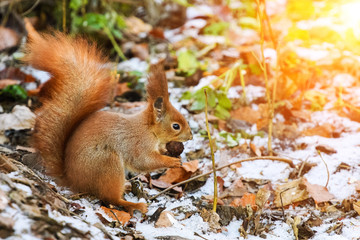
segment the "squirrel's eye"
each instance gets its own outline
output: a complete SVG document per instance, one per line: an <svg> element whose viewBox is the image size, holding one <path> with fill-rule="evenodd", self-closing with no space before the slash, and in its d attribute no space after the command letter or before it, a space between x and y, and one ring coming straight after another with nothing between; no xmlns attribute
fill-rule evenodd
<svg viewBox="0 0 360 240"><path fill-rule="evenodd" d="M172 126L174 130L179 130L180 129L180 125L176 123L175 122Z"/></svg>

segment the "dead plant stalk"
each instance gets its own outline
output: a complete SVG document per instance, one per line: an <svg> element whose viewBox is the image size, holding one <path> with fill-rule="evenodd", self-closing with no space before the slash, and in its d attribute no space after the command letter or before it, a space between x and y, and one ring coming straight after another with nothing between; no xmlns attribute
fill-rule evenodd
<svg viewBox="0 0 360 240"><path fill-rule="evenodd" d="M214 180L214 191L213 208L213 212L216 212L217 202L218 195L217 184L216 166L215 165L214 153L211 135L210 132L209 124L208 119L208 98L207 91L208 90L204 89L205 99L205 109L206 125L209 141L210 148L211 152L211 156L213 172Z"/></svg>
<svg viewBox="0 0 360 240"><path fill-rule="evenodd" d="M261 1L257 0L257 9L260 25L260 37L261 59L261 63L265 82L266 94L267 103L268 107L268 149L269 155L273 156L272 155L272 139L273 121L272 123L274 112L273 114L272 108L273 110L272 102L270 94L270 87L269 87L267 71L267 67L264 54L264 41L265 43L264 36L264 30L265 32L264 26L265 16L264 11L266 11L261 9L266 7L265 6L265 0ZM262 2L263 4L260 3Z"/></svg>

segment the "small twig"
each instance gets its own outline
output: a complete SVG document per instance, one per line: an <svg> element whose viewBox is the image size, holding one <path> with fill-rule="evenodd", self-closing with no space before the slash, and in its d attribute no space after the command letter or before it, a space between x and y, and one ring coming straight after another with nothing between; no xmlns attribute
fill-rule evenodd
<svg viewBox="0 0 360 240"><path fill-rule="evenodd" d="M194 231L194 235L199 237L205 240L209 240L208 239L200 235L199 233L195 232Z"/></svg>
<svg viewBox="0 0 360 240"><path fill-rule="evenodd" d="M114 216L120 225L122 225L120 221L115 213L111 208L110 211Z"/></svg>
<svg viewBox="0 0 360 240"><path fill-rule="evenodd" d="M229 167L232 165L239 163L250 161L261 160L265 160L280 161L289 164L293 169L295 166L292 160L284 158L277 157L271 156L264 157L266 156L262 157L255 157L243 159L235 162L224 165L215 169L218 171L224 168ZM181 185L192 181L197 179L208 175L212 173L213 173L213 171L209 171L211 172L208 172L198 175L186 180L173 185L160 192L154 196L148 199L151 200L152 200L166 192L176 187Z"/></svg>
<svg viewBox="0 0 360 240"><path fill-rule="evenodd" d="M214 151L210 131L208 119L208 106L207 108L208 97L206 88L204 89L205 99L205 109L206 125L209 141L209 142L211 153L212 166L214 178L214 189L213 208L213 212L216 212L217 202L218 193L217 184L216 166L215 165Z"/></svg>
<svg viewBox="0 0 360 240"><path fill-rule="evenodd" d="M40 0L36 0L36 2L27 10L21 14L21 16L25 16L31 12L40 2Z"/></svg>
<svg viewBox="0 0 360 240"><path fill-rule="evenodd" d="M282 212L284 222L286 222L285 213L283 204L282 195L284 192L289 190L291 188L288 188L280 192L279 197L280 195L280 199Z"/></svg>
<svg viewBox="0 0 360 240"><path fill-rule="evenodd" d="M327 172L327 181L325 187L326 188L327 188L329 181L330 175L329 171L328 166L322 156L320 151L318 151L318 154L325 165Z"/></svg>

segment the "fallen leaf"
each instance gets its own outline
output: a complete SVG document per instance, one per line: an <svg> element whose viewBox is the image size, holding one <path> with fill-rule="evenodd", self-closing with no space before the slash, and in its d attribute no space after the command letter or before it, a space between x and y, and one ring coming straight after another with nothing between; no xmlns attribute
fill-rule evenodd
<svg viewBox="0 0 360 240"><path fill-rule="evenodd" d="M332 199L334 199L334 197L330 192L329 194L328 189L323 186L316 184L310 184L305 177L302 180L302 185L303 183L306 187L306 189L310 197L312 197L316 203L320 203L329 201Z"/></svg>
<svg viewBox="0 0 360 240"><path fill-rule="evenodd" d="M20 81L19 80L7 79L1 79L0 82L0 89L4 89L6 87L10 85L16 85L20 84Z"/></svg>
<svg viewBox="0 0 360 240"><path fill-rule="evenodd" d="M5 209L9 202L9 200L6 194L1 190L0 191L0 212Z"/></svg>
<svg viewBox="0 0 360 240"><path fill-rule="evenodd" d="M102 206L101 205L101 210L103 210L107 216L114 220L114 221L118 221L122 223L123 225L128 222L131 218L131 215L128 213L123 211L115 210L117 209L112 209Z"/></svg>
<svg viewBox="0 0 360 240"><path fill-rule="evenodd" d="M16 129L14 130L28 129L33 128L35 124L35 114L28 108L25 106L17 105L12 109L11 113L0 114L0 131L3 130Z"/></svg>
<svg viewBox="0 0 360 240"><path fill-rule="evenodd" d="M247 189L244 185L241 179L236 179L229 188L225 189L223 193L221 194L220 194L219 198L232 197L240 197L244 195L248 190Z"/></svg>
<svg viewBox="0 0 360 240"><path fill-rule="evenodd" d="M259 157L262 155L261 151L258 147L257 148L255 144L251 143L250 144L250 148L255 155Z"/></svg>
<svg viewBox="0 0 360 240"><path fill-rule="evenodd" d="M162 176L157 180L172 184L173 183L178 183L188 179L198 168L198 160L194 160L189 162L183 163L183 165L181 167L177 168L172 168L167 170L165 174L165 175Z"/></svg>
<svg viewBox="0 0 360 240"><path fill-rule="evenodd" d="M242 198L237 198L232 201L229 205L235 207L240 207L238 206L247 207L245 206L250 205L254 210L257 206L255 202L256 196L255 194L247 193L245 193Z"/></svg>
<svg viewBox="0 0 360 240"><path fill-rule="evenodd" d="M247 107L241 107L235 110L231 111L231 117L232 119L243 120L252 124L255 124L257 121L261 116L261 114L257 111L253 110L251 107L245 106Z"/></svg>
<svg viewBox="0 0 360 240"><path fill-rule="evenodd" d="M170 227L174 225L177 221L175 218L173 213L169 211L162 211L156 223L155 222L155 227L159 228L164 227Z"/></svg>
<svg viewBox="0 0 360 240"><path fill-rule="evenodd" d="M291 125L285 124L282 122L276 122L273 126L273 135L275 138L284 139L294 140L300 136L300 133L296 124L297 123L292 123Z"/></svg>
<svg viewBox="0 0 360 240"><path fill-rule="evenodd" d="M333 148L327 145L319 145L315 147L317 151L318 150L319 151L330 155L331 154L338 153L336 152L338 151Z"/></svg>
<svg viewBox="0 0 360 240"><path fill-rule="evenodd" d="M0 215L0 229L1 229L0 233L0 237L3 239L8 237L12 235L11 233L15 230L14 229L15 222L12 218L3 216Z"/></svg>
<svg viewBox="0 0 360 240"><path fill-rule="evenodd" d="M332 134L334 131L334 127L331 125L327 123L325 123L325 124L311 128L304 130L302 133L303 136L314 136L316 135L328 138L331 138L333 134Z"/></svg>
<svg viewBox="0 0 360 240"><path fill-rule="evenodd" d="M183 163L182 167L185 171L193 173L197 171L198 167L198 160L194 160L192 161L191 161Z"/></svg>
<svg viewBox="0 0 360 240"><path fill-rule="evenodd" d="M209 226L212 231L217 231L215 230L220 229L220 225L219 223L220 219L219 215L211 210L206 210L208 209L203 208L200 213L200 215L203 219L204 222L208 222Z"/></svg>
<svg viewBox="0 0 360 240"><path fill-rule="evenodd" d="M275 198L274 202L276 206L277 207L286 206L290 204L308 199L309 197L308 193L305 188L301 188L299 185L302 183L302 179L299 179L292 181L282 185L278 185L276 189L275 190Z"/></svg>
<svg viewBox="0 0 360 240"><path fill-rule="evenodd" d="M18 169L18 167L12 162L10 158L2 154L0 154L0 163L1 169L0 167L1 172L8 173L19 170Z"/></svg>
<svg viewBox="0 0 360 240"><path fill-rule="evenodd" d="M18 34L13 30L8 28L2 27L0 25L0 51L6 49L6 48L10 48L16 46L19 42L20 38Z"/></svg>
<svg viewBox="0 0 360 240"><path fill-rule="evenodd" d="M125 19L126 25L127 26L132 26L127 28L125 30L131 34L137 35L144 32L148 33L148 32L152 30L152 26L151 25L146 23L142 20L141 19L134 16L132 16Z"/></svg>
<svg viewBox="0 0 360 240"><path fill-rule="evenodd" d="M259 209L263 209L265 205L269 198L270 198L271 194L270 190L269 190L265 187L264 187L260 189L259 190L256 195L255 202Z"/></svg>
<svg viewBox="0 0 360 240"><path fill-rule="evenodd" d="M225 182L222 177L218 176L217 177L218 189L219 193L222 193L224 189L224 184Z"/></svg>
<svg viewBox="0 0 360 240"><path fill-rule="evenodd" d="M169 187L173 185L171 184L160 180L152 179L151 181L151 185L155 186L155 187L164 189ZM182 192L182 188L180 187L177 187L173 188L173 190L178 192L180 193Z"/></svg>
<svg viewBox="0 0 360 240"><path fill-rule="evenodd" d="M359 216L360 214L360 201L356 201L358 202L354 202L353 205L354 210L358 213Z"/></svg>

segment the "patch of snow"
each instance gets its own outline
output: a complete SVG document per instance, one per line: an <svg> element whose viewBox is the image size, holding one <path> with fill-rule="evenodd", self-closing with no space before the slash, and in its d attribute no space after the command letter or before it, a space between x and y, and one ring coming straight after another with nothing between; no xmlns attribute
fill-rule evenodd
<svg viewBox="0 0 360 240"><path fill-rule="evenodd" d="M128 60L122 62L117 65L117 69L123 71L129 72L134 71L138 71L144 73L147 71L148 67L148 66L147 62L135 57Z"/></svg>

